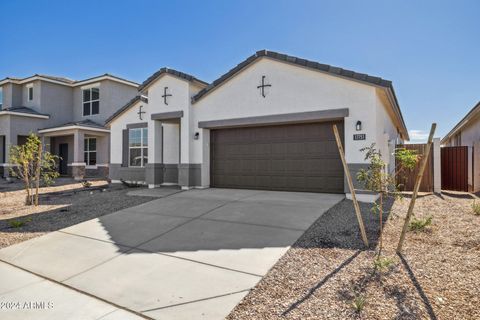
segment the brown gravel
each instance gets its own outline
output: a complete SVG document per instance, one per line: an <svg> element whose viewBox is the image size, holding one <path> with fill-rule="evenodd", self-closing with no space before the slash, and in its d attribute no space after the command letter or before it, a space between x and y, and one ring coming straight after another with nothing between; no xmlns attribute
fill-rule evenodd
<svg viewBox="0 0 480 320"><path fill-rule="evenodd" d="M40 189L40 203L38 207L24 205L25 192L19 182L12 183L0 182L0 248L20 242L100 216L152 200L152 197L126 196L127 192L132 190L121 185L109 185L105 180L92 181L92 186L88 189L83 187L81 183L74 182L70 179L60 179L55 185ZM15 228L11 226L12 221L25 221L25 226Z"/></svg>
<svg viewBox="0 0 480 320"><path fill-rule="evenodd" d="M480 319L480 216L473 216L471 206L474 197L468 194L451 193L441 196L427 195L417 199L415 213L417 217L433 216L433 223L425 232L408 232L404 248L403 259L394 254L402 224L410 199L390 201L386 204L392 208L385 223L384 238L384 255L394 259L394 264L387 272L373 272L374 250L363 251L351 201L343 201L324 214L297 242L232 312L227 319L467 319ZM361 205L370 240L374 240L377 230L376 217L369 211L370 205ZM355 296L364 296L366 303L364 309L358 313L354 310L352 303Z"/></svg>

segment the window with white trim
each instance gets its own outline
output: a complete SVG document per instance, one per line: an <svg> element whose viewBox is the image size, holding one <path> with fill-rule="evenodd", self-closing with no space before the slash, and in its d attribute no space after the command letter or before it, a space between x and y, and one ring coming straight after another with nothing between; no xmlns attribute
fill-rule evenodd
<svg viewBox="0 0 480 320"><path fill-rule="evenodd" d="M92 165L96 165L97 161L96 156L97 155L96 148L96 138L85 138L84 141L84 162L85 162L87 166Z"/></svg>
<svg viewBox="0 0 480 320"><path fill-rule="evenodd" d="M83 116L87 116L92 115L99 114L99 88L97 87L93 87L91 88L83 89Z"/></svg>
<svg viewBox="0 0 480 320"><path fill-rule="evenodd" d="M134 167L144 167L148 162L148 128L134 128L129 130L129 166Z"/></svg>

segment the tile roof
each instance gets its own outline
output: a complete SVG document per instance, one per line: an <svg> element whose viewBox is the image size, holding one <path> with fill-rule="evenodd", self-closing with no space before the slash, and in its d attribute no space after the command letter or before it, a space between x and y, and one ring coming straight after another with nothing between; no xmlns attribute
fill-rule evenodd
<svg viewBox="0 0 480 320"><path fill-rule="evenodd" d="M334 75L349 78L367 83L389 88L392 87L392 82L378 77L368 75L363 73L359 73L349 70L300 58L280 53L265 50L261 50L246 59L214 81L205 88L198 92L193 98L193 102L197 101L211 91L259 58L264 57L268 57L276 60L290 63L328 73Z"/></svg>
<svg viewBox="0 0 480 320"><path fill-rule="evenodd" d="M4 108L0 109L0 111L8 111L12 112L29 114L36 115L49 116L51 115L47 114L41 113L31 108L22 106L16 106L18 107L14 107Z"/></svg>
<svg viewBox="0 0 480 320"><path fill-rule="evenodd" d="M75 126L90 127L98 129L106 129L104 126L98 123L88 119L84 120L75 122L67 122L67 123L51 127L43 128L39 130L44 130L49 129L66 127Z"/></svg>
<svg viewBox="0 0 480 320"><path fill-rule="evenodd" d="M201 83L205 85L208 85L208 83L197 78L189 74L184 73L173 69L164 67L159 70L152 75L143 82L140 86L138 90L141 91L145 89L147 87L162 75L165 74L170 74L186 80L191 82L195 81Z"/></svg>

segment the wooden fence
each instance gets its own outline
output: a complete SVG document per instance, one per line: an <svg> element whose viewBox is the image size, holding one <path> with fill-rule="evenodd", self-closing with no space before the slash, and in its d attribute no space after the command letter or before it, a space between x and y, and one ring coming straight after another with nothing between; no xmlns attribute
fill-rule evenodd
<svg viewBox="0 0 480 320"><path fill-rule="evenodd" d="M414 184L419 170L419 164L415 169L411 170L403 169L398 163L396 168L397 174L397 185L400 185L400 191L413 191ZM429 159L426 166L420 187L419 192L433 192L433 146L429 154ZM426 144L407 144L403 145L397 145L397 149L400 148L404 148L408 150L416 150L417 154L423 156L424 152L425 152Z"/></svg>
<svg viewBox="0 0 480 320"><path fill-rule="evenodd" d="M453 147L441 147L441 180L442 190L464 191L469 192L468 183L468 175L469 165L468 156L469 154L467 146L457 146Z"/></svg>

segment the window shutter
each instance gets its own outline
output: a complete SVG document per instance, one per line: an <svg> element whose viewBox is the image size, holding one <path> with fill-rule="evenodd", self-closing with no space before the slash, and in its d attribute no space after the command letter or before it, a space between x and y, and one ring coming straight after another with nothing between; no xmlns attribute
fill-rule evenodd
<svg viewBox="0 0 480 320"><path fill-rule="evenodd" d="M128 167L128 160L129 148L128 150L129 143L128 138L129 140L129 134L128 129L124 129L122 133L122 167Z"/></svg>

